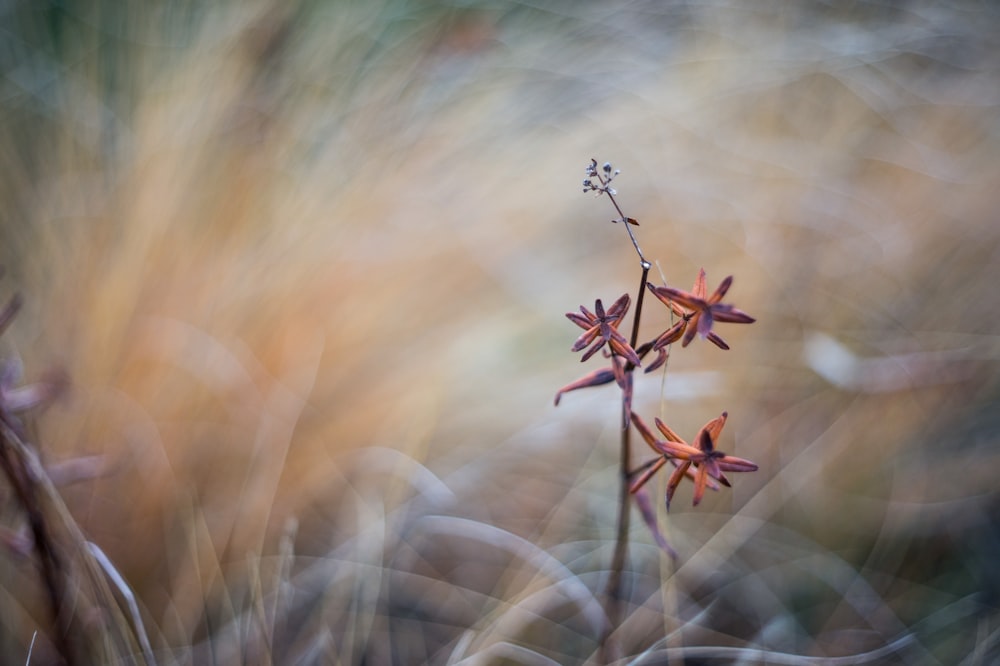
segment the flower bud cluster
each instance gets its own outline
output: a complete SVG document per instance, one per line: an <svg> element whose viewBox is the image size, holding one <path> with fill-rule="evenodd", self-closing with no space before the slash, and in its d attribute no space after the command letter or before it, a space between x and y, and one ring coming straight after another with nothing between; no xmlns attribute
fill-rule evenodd
<svg viewBox="0 0 1000 666"><path fill-rule="evenodd" d="M611 181L620 174L620 170L613 169L613 165L609 162L605 162L599 172L596 160L592 159L586 168L586 172L587 177L583 182L583 192L595 192L595 196L599 196L604 193L614 196L618 192L610 186Z"/></svg>

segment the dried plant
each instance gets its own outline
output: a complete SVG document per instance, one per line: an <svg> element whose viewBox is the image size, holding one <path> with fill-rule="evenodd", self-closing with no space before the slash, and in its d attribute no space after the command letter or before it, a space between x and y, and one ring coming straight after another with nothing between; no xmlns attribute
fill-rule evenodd
<svg viewBox="0 0 1000 666"><path fill-rule="evenodd" d="M17 517L11 525L0 525L0 541L10 554L20 559L33 558L38 568L42 595L52 625L51 634L46 637L50 659L62 664L125 662L155 664L151 646L131 591L112 563L95 544L86 541L54 487L105 474L106 465L102 456L82 457L44 466L40 453L32 441L30 425L25 415L49 405L65 391L67 380L61 372L51 372L39 382L21 385L21 363L16 356L0 361L0 474L11 491ZM0 334L8 327L21 307L21 298L15 294L0 311ZM115 599L109 583L114 585L129 605L129 619ZM39 634L35 630L29 650L28 664Z"/></svg>
<svg viewBox="0 0 1000 666"><path fill-rule="evenodd" d="M631 485L631 493L637 493L654 473L668 461L672 462L676 468L668 481L666 493L666 504L668 508L673 495L681 480L686 477L695 481L693 505L698 505L703 496L706 485L717 491L719 485L732 486L723 471L757 471L757 465L747 460L727 455L715 449L714 444L719 437L729 414L725 412L710 421L699 431L696 439L698 447L692 446L684 441L659 418L655 420L656 425L666 438L658 441L638 415L633 414L632 419L643 438L661 457Z"/></svg>
<svg viewBox="0 0 1000 666"><path fill-rule="evenodd" d="M71 591L99 573L122 613L76 626L75 639L113 646L117 627L143 623L158 664L598 663L618 502L609 487L619 433L567 415L585 403L640 416L654 442L672 442L653 417L701 452L699 429L725 409L732 418L711 447L761 464L754 476L722 470L739 502L706 470L701 504L688 507L702 463L687 465L665 515L664 493L683 458L666 456L634 428L625 508L632 516L614 638L626 663L994 663L1000 654L998 499L991 473L998 461L1000 225L996 224L1000 14L987 3L629 3L609 12L607 3L286 3L5 3L0 138L4 163L1 261L13 274L0 285L0 330L14 289L27 305L0 339L2 360L19 348L26 362L0 364L7 405L25 405L52 362L72 373L73 393L58 409L14 412L27 431L10 444L12 454L37 454L80 528L75 532L42 476L38 499ZM54 664L55 634L27 515L2 473L0 663ZM628 281L610 284L587 254L595 233L631 231L650 259L654 287L677 287L707 303L726 274L737 279L721 299L759 318L741 330L713 316L710 330L734 348L723 355L692 308L639 284L629 249L612 241L596 248ZM631 222L619 229L605 193L571 197L577 168L560 165L596 136L634 148L652 176L640 200L632 162L610 183ZM630 304L614 328L641 360L640 371L598 333L584 350L565 352L587 328L556 321L556 355L534 342L553 335L541 313L610 306L627 291ZM126 663L144 650L137 644L80 653L79 663ZM63 492L62 482L100 470L88 456L110 461L117 473ZM594 285L559 305L584 268ZM545 186L543 174L569 175L566 192ZM680 264L682 247L705 249L700 262ZM632 323L641 297L643 325L633 344ZM691 287L702 264L708 272L704 293ZM569 367L604 339L585 367ZM545 404L562 385L560 411Z"/></svg>
<svg viewBox="0 0 1000 666"><path fill-rule="evenodd" d="M686 477L694 482L693 504L698 506L707 487L716 490L722 485L731 486L725 471L754 471L759 468L751 461L727 455L715 448L728 415L727 411L708 422L698 433L694 446L684 441L659 418L654 421L665 439L657 439L639 415L632 412L634 390L633 373L647 353L654 350L658 356L646 367L646 373L666 365L671 345L679 340L686 348L698 334L724 351L731 348L713 329L716 322L748 324L755 322L754 318L729 304L722 303L733 282L732 276L726 277L711 295L707 295L705 270L701 269L690 292L666 286L657 286L647 280L651 265L644 257L632 227L640 225L636 219L626 216L616 198L617 192L610 184L621 173L608 161L599 168L596 159L587 164L583 190L608 197L618 214L615 223L622 223L638 256L642 272L629 340L618 330L631 304L630 294L624 294L606 311L600 298L596 300L594 312L581 305L580 313L570 312L565 316L586 331L573 344L572 351L587 350L580 361L585 361L602 349L612 366L592 372L560 389L555 398L556 406L565 392L615 381L621 390L622 411L619 507L617 538L608 582L605 590L607 623L601 642L608 660L617 658L617 649L609 638L621 619L620 588L626 555L630 500L635 495L644 520L661 548L674 559L676 553L663 536L645 491L646 484L668 461L675 466L666 487L667 509L679 483ZM637 346L644 294L648 288L679 319L648 342ZM631 467L630 433L632 424L659 457L635 469Z"/></svg>

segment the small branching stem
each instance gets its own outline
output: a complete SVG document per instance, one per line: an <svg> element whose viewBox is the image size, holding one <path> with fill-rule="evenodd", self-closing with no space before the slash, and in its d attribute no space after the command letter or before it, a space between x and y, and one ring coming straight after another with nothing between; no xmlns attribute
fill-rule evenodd
<svg viewBox="0 0 1000 666"><path fill-rule="evenodd" d="M625 214L615 198L615 191L610 186L610 181L618 172L610 174L610 164L605 165L605 171L610 175L606 178L596 170L597 160L591 159L591 177L596 177L601 186L592 188L607 195L619 215L619 219L623 224L626 230L640 261L640 263L644 270L644 278L650 267L650 263L645 259L629 223L629 219ZM640 290L640 299L645 287L645 282ZM585 185L589 184L588 180Z"/></svg>
<svg viewBox="0 0 1000 666"><path fill-rule="evenodd" d="M631 502L630 481L632 474L629 469L631 456L630 433L628 407L623 395L621 442L620 451L618 512L615 547L605 593L607 601L607 612L609 623L606 633L601 642L608 657L614 649L609 640L614 628L621 624L624 609L621 600L621 583L627 552ZM643 260L643 269L637 299L629 345L635 348L637 343L645 285L651 265ZM629 237L635 238L629 229ZM640 248L635 244L638 253ZM627 369L630 373L634 368Z"/></svg>
<svg viewBox="0 0 1000 666"><path fill-rule="evenodd" d="M630 466L631 454L629 418L629 407L623 394L619 478L618 512L615 547L605 592L609 625L601 641L602 648L608 661L616 659L617 647L611 639L614 628L621 625L624 609L621 598L621 584L627 553L631 503L630 486ZM608 184L600 174L596 174L617 212L639 258L642 271L636 302L630 339L630 345L634 350L637 345L646 283L651 266L643 254L629 222ZM628 364L626 372L632 372L635 368Z"/></svg>
<svg viewBox="0 0 1000 666"><path fill-rule="evenodd" d="M644 270L644 279L651 266L644 256L628 221L629 217L626 217L612 193L609 190L607 193L609 198L617 211L638 256L642 267ZM644 281L638 297L641 300L644 289L645 282ZM637 332L633 331L634 335Z"/></svg>

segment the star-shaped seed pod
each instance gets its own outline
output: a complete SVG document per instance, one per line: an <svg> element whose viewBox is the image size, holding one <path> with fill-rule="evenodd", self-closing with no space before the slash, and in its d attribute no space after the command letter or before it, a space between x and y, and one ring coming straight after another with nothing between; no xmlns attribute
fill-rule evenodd
<svg viewBox="0 0 1000 666"><path fill-rule="evenodd" d="M714 322L739 323L743 324L755 322L754 318L730 305L720 303L734 281L732 276L726 277L710 297L706 297L706 275L704 269L700 270L691 292L686 292L678 289L647 283L647 286L655 296L682 319L658 337L654 344L654 349L658 350L682 338L682 346L686 347L693 339L696 333L709 340L721 349L729 350L728 344L712 330Z"/></svg>
<svg viewBox="0 0 1000 666"><path fill-rule="evenodd" d="M638 415L633 414L631 419L648 445L663 456L654 463L632 484L630 490L633 494L646 483L669 459L676 467L668 482L666 492L666 502L668 509L676 488L686 476L695 482L693 505L699 505L707 486L717 491L719 484L731 486L724 471L741 472L757 471L758 466L751 461L727 455L715 449L715 442L719 437L728 417L727 411L701 428L697 436L698 447L692 446L683 440L659 418L655 419L656 426L666 439L657 439Z"/></svg>
<svg viewBox="0 0 1000 666"><path fill-rule="evenodd" d="M630 296L626 293L616 300L614 304L605 311L601 299L595 301L595 312L591 312L582 305L579 313L566 313L567 318L586 330L574 343L571 351L579 351L590 346L580 360L585 361L607 344L611 350L636 366L640 366L640 359L624 337L617 329L630 305Z"/></svg>

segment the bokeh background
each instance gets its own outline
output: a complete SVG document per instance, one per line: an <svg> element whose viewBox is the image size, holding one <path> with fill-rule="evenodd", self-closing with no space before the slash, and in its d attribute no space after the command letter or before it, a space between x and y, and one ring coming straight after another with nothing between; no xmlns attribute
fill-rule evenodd
<svg viewBox="0 0 1000 666"><path fill-rule="evenodd" d="M614 385L569 394L554 408L555 390L589 370L568 349L579 332L563 313L637 289L638 261L608 200L581 193L584 167L592 157L623 170L615 184L657 281L687 289L702 266L711 286L732 273L731 301L759 322L720 331L734 348L726 353L699 341L673 353L667 371L638 378L635 408L649 420L659 415L687 438L724 409L731 415L719 447L761 465L692 509L687 486L660 520L679 559L665 557L635 514L625 583L627 614L616 635L628 663L816 663L986 664L1000 657L999 529L1000 337L1000 10L983 2L413 2L10 2L0 4L0 291L24 296L24 308L3 340L4 355L23 365L25 382L64 372L70 389L33 424L45 463L85 462L61 492L73 520L129 583L158 663L579 663L599 659L600 599L614 543L619 403ZM54 659L33 559L10 552L0 568L0 648L5 660L23 664L36 629L32 664ZM125 658L112 619L80 620L107 658ZM654 301L644 313L643 338L660 333L668 320ZM3 524L15 531L24 520L11 496L4 494Z"/></svg>

